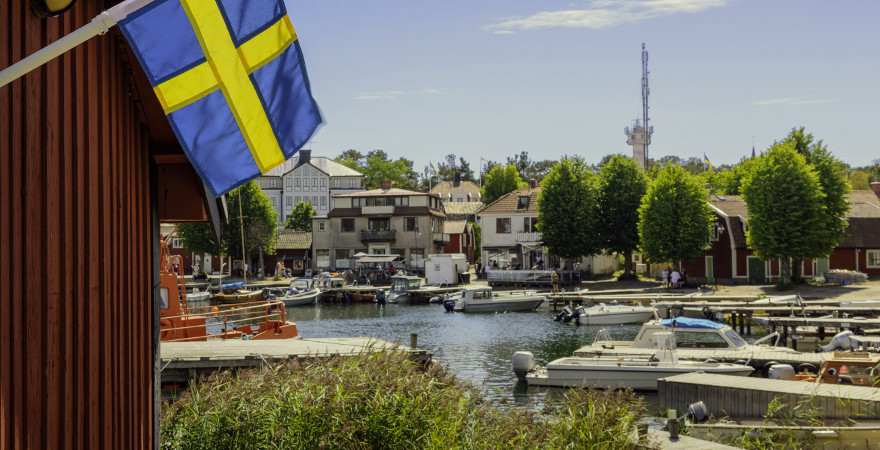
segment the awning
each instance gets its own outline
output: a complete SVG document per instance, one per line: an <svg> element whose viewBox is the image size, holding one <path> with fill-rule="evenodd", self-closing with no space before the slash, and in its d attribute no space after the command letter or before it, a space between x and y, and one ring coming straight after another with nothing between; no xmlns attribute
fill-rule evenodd
<svg viewBox="0 0 880 450"><path fill-rule="evenodd" d="M361 263L389 263L394 261L399 258L399 255L368 255L364 256L355 258L356 262Z"/></svg>

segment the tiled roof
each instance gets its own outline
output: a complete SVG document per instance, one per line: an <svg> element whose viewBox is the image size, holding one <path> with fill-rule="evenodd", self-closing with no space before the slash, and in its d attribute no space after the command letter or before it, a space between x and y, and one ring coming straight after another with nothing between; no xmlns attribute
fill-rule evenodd
<svg viewBox="0 0 880 450"><path fill-rule="evenodd" d="M870 218L880 218L880 200L874 192L869 190L858 190L850 192L850 211L847 217Z"/></svg>
<svg viewBox="0 0 880 450"><path fill-rule="evenodd" d="M286 250L306 250L311 248L312 242L312 233L310 232L297 231L284 229L284 230L279 231L275 249Z"/></svg>
<svg viewBox="0 0 880 450"><path fill-rule="evenodd" d="M309 159L309 163L313 166L322 171L330 176L364 176L361 173L335 161L329 158L312 156ZM283 163L267 172L264 176L282 176L298 166L299 152Z"/></svg>
<svg viewBox="0 0 880 450"><path fill-rule="evenodd" d="M536 188L529 188L519 189L508 193L500 197L490 204L479 210L478 214L491 213L515 213L538 212L538 198L541 191L540 187ZM526 208L518 208L519 196L528 196L529 200Z"/></svg>
<svg viewBox="0 0 880 450"><path fill-rule="evenodd" d="M451 193L453 197L460 196L467 196L467 194L471 194L471 199L475 201L480 200L480 186L471 181L461 181L458 186L454 186L452 181L442 181L433 187L430 192L440 195L444 199L448 198Z"/></svg>
<svg viewBox="0 0 880 450"><path fill-rule="evenodd" d="M428 193L414 191L392 187L389 189L376 189L364 191L334 195L334 197L368 197L391 196L422 196L433 195Z"/></svg>
<svg viewBox="0 0 880 450"><path fill-rule="evenodd" d="M443 233L450 234L459 234L464 233L465 229L466 229L467 221L463 220L445 220L443 227Z"/></svg>
<svg viewBox="0 0 880 450"><path fill-rule="evenodd" d="M483 205L483 202L444 202L444 206L447 216L467 216L476 214Z"/></svg>

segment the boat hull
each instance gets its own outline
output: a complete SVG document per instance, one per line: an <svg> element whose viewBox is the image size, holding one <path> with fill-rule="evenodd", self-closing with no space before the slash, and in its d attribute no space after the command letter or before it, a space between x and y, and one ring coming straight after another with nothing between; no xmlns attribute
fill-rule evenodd
<svg viewBox="0 0 880 450"><path fill-rule="evenodd" d="M582 325L612 325L637 323L641 324L651 319L654 315L654 311L629 311L627 312L592 313L582 314L579 319Z"/></svg>
<svg viewBox="0 0 880 450"><path fill-rule="evenodd" d="M283 297L280 299L284 304L286 306L306 306L315 304L319 295L321 291L315 290L316 291L289 297Z"/></svg>
<svg viewBox="0 0 880 450"><path fill-rule="evenodd" d="M534 299L525 299L493 300L491 302L471 303L466 303L459 309L463 312L476 313L507 312L516 312L533 311L539 307L543 302L544 298L536 298Z"/></svg>

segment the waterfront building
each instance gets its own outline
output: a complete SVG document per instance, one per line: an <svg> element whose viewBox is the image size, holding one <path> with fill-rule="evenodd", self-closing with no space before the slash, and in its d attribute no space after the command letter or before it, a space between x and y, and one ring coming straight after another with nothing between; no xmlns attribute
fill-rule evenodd
<svg viewBox="0 0 880 450"><path fill-rule="evenodd" d="M416 271L424 270L424 256L434 253L442 253L444 245L449 242L449 236L444 231L446 216L439 196L429 193L394 188L387 182L379 189L343 194L336 194L332 197L333 207L326 216L318 216L313 219L313 245L312 266L318 270L343 270L351 267L353 256L358 253L373 255L399 255L406 269Z"/></svg>
<svg viewBox="0 0 880 450"><path fill-rule="evenodd" d="M449 241L444 245L443 253L460 253L466 255L468 262L475 263L475 239L474 226L476 222L476 213L482 207L480 186L471 181L462 181L457 173L453 181L443 181L434 186L430 192L437 195L441 198L447 217L444 227L444 231L449 237Z"/></svg>
<svg viewBox="0 0 880 450"><path fill-rule="evenodd" d="M779 259L764 260L755 255L747 245L748 214L747 205L741 196L726 195L722 196L711 196L710 205L715 214L715 222L712 227L711 246L702 256L687 261L685 268L689 282L745 283L762 284L776 281L780 275ZM806 259L802 262L801 273L805 276L818 276L830 269L856 270L874 276L880 275L880 183L872 183L873 190L856 190L849 194L850 210L847 216L849 225L841 242L827 258Z"/></svg>
<svg viewBox="0 0 880 450"><path fill-rule="evenodd" d="M308 203L313 206L318 216L326 216L331 208L331 199L333 195L362 191L364 175L359 172L326 157L313 157L310 150L300 150L295 156L258 178L258 183L263 191L269 198L278 214L278 226L282 227L295 206L300 203Z"/></svg>
<svg viewBox="0 0 880 450"><path fill-rule="evenodd" d="M481 190L479 185L472 181L462 181L459 174L455 174L455 178L451 181L442 181L432 187L430 192L439 196L446 204L453 203L460 203L481 202Z"/></svg>

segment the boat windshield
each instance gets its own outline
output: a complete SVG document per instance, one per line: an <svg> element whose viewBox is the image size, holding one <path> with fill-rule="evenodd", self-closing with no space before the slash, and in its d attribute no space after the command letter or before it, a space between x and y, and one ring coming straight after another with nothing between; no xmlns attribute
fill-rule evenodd
<svg viewBox="0 0 880 450"><path fill-rule="evenodd" d="M408 288L411 289L417 289L420 287L421 283L421 279L416 278L418 279L412 279L408 280Z"/></svg>
<svg viewBox="0 0 880 450"><path fill-rule="evenodd" d="M739 348L747 345L747 342L737 333L734 330L730 329L725 331L725 335L730 342L732 346Z"/></svg>
<svg viewBox="0 0 880 450"><path fill-rule="evenodd" d="M292 282L292 287L297 289L300 290L308 290L310 287L311 282L307 279L297 279Z"/></svg>
<svg viewBox="0 0 880 450"><path fill-rule="evenodd" d="M392 281L392 291L405 291L407 288L407 280L404 278L393 278Z"/></svg>

